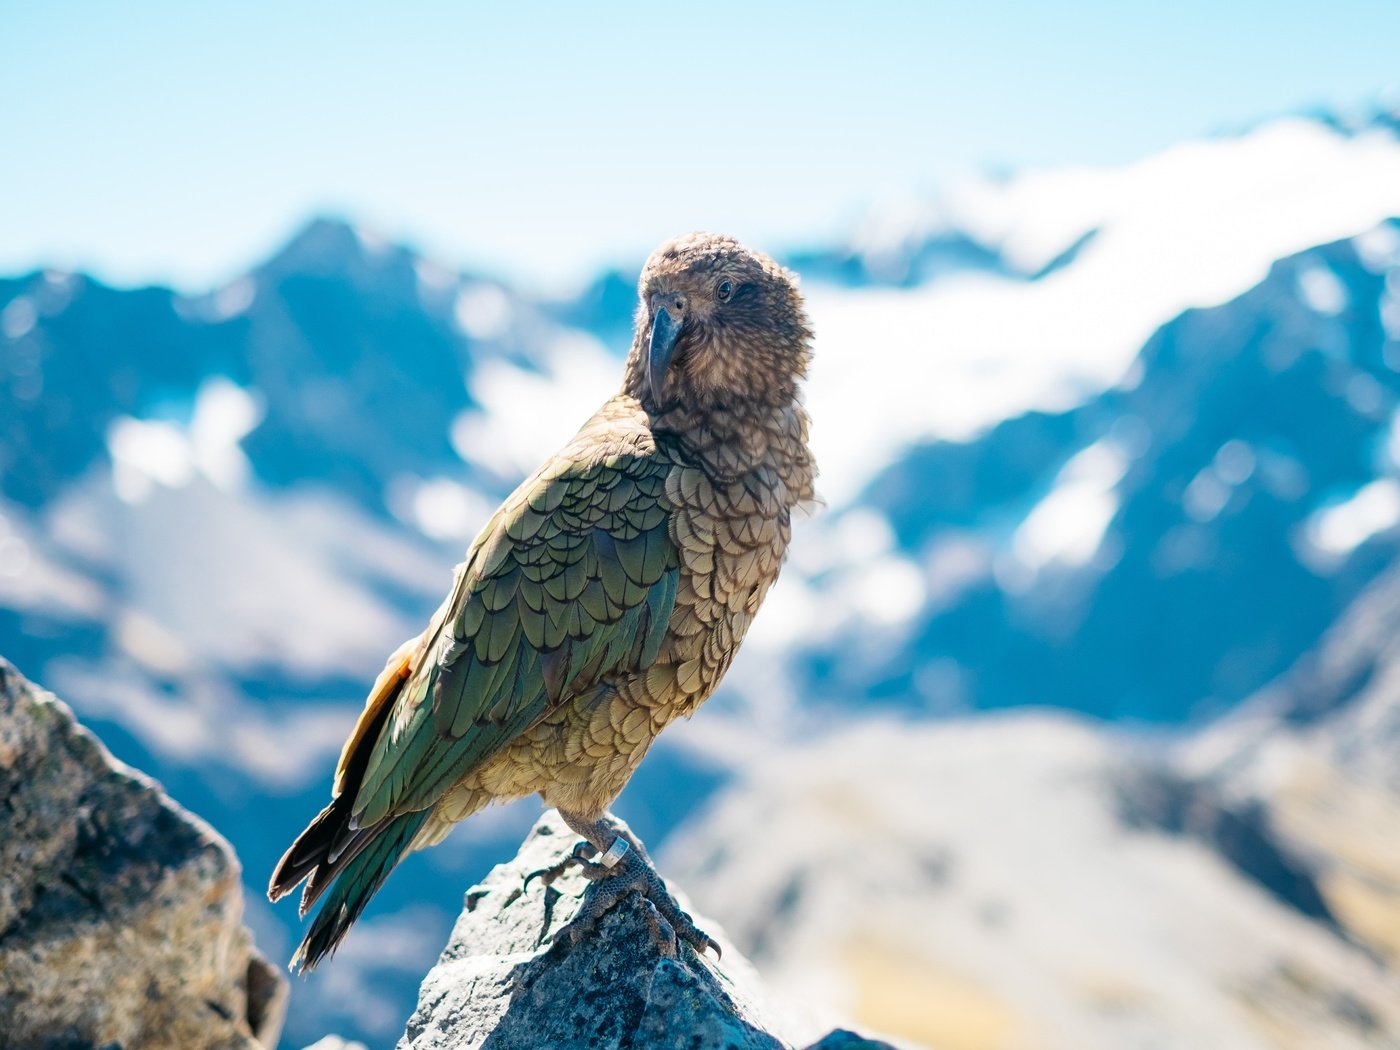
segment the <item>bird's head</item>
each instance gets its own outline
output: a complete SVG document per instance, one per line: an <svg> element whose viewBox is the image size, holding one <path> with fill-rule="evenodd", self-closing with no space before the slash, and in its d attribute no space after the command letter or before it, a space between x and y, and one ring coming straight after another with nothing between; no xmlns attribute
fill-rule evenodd
<svg viewBox="0 0 1400 1050"><path fill-rule="evenodd" d="M674 406L702 410L712 406L748 403L786 405L796 397L798 381L805 375L810 355L811 332L795 276L765 255L749 250L730 237L694 232L663 243L648 259L640 278L635 340L627 367L626 388L652 412L665 411Z"/></svg>

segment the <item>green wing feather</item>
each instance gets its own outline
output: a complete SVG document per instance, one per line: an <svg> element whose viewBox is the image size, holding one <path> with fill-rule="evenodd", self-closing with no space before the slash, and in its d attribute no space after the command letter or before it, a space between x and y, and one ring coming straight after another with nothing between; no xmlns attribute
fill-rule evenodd
<svg viewBox="0 0 1400 1050"><path fill-rule="evenodd" d="M371 753L351 809L352 827L369 827L396 816L429 808L455 783L519 736L556 704L618 669L646 667L655 661L674 605L679 573L678 553L668 533L663 491L668 463L635 434L600 444L596 419L569 448L526 482L505 503L472 546L451 597L440 612L425 657L400 692Z"/></svg>

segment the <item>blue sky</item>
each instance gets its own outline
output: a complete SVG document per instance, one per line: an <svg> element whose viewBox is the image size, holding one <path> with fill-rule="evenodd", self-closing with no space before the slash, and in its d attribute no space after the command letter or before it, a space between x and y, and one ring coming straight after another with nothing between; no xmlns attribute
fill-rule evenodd
<svg viewBox="0 0 1400 1050"><path fill-rule="evenodd" d="M549 285L579 279L602 262L632 262L663 237L692 227L725 230L769 249L814 242L840 232L874 199L921 192L965 171L1129 160L1174 142L1306 106L1361 107L1398 83L1400 3L1174 3L862 3L640 5L407 3L0 3L0 274L47 264L86 269L120 285L156 280L196 289L229 277L267 253L310 213L339 212L422 247L441 260Z"/></svg>

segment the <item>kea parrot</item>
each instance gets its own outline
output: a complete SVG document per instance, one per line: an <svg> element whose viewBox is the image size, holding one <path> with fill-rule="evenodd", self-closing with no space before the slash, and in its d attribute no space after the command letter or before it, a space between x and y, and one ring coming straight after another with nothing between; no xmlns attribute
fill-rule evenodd
<svg viewBox="0 0 1400 1050"><path fill-rule="evenodd" d="M422 634L396 650L375 683L336 768L331 801L287 850L270 879L269 896L276 901L305 880L301 914L324 899L292 962L308 970L333 950L404 855L441 842L453 825L489 804L538 793L582 839L569 858L594 882L582 908L554 940L577 944L626 893L640 893L657 944L673 955L680 939L700 951L715 945L669 895L641 843L607 813L655 738L674 718L691 715L719 684L785 559L794 509L813 500L815 471L800 388L810 360L811 328L794 274L729 237L697 233L667 241L650 256L640 275L635 334L620 388L566 445L519 486L486 523L457 569L451 591Z"/></svg>

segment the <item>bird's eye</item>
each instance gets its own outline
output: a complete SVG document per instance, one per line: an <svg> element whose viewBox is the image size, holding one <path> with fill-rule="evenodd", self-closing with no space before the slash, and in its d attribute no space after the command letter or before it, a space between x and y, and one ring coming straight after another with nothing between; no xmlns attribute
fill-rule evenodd
<svg viewBox="0 0 1400 1050"><path fill-rule="evenodd" d="M725 302L731 297L733 289L731 282L726 279L717 286L715 294L718 301Z"/></svg>

